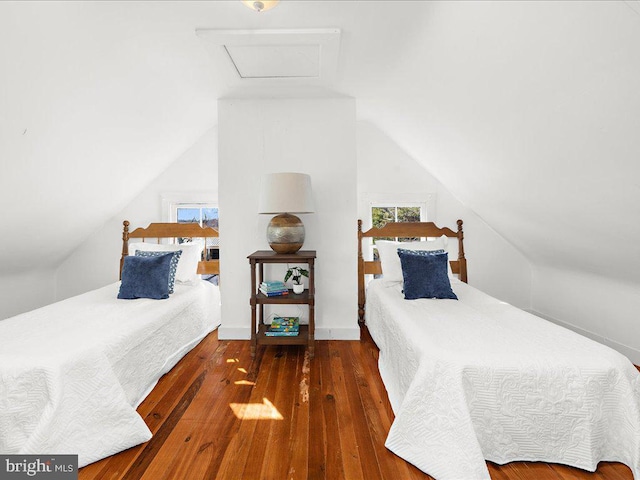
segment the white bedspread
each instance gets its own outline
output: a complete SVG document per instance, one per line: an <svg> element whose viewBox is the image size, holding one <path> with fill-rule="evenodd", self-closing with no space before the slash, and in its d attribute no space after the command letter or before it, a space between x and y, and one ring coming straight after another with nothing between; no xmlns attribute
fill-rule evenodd
<svg viewBox="0 0 640 480"><path fill-rule="evenodd" d="M395 416L386 443L387 448L439 480L490 479L484 458L500 464L518 460L560 463L594 471L599 461L619 461L631 467L635 479L640 479L640 374L626 357L605 346L497 300L457 280L452 280L452 286L460 300L403 300L399 285L391 287L376 279L367 288L366 324L380 350L379 367Z"/></svg>
<svg viewBox="0 0 640 480"><path fill-rule="evenodd" d="M176 285L174 294L168 300L116 300L119 282L0 322L0 453L46 454L79 454L80 467L148 440L152 434L135 409L153 387L159 378L207 334L219 325L219 289L204 280L195 286Z"/></svg>

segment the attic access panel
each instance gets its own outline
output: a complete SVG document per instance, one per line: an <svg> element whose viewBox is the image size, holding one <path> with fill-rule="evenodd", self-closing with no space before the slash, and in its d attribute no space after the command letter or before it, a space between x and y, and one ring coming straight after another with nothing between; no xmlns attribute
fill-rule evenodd
<svg viewBox="0 0 640 480"><path fill-rule="evenodd" d="M320 63L321 49L320 45L225 45L225 50L241 78L318 78L320 74Z"/></svg>
<svg viewBox="0 0 640 480"><path fill-rule="evenodd" d="M196 33L212 56L220 71L223 72L230 85L259 85L279 83L317 85L327 85L333 81L336 73L340 39L340 30L335 28L325 29L253 30L229 30L197 29Z"/></svg>

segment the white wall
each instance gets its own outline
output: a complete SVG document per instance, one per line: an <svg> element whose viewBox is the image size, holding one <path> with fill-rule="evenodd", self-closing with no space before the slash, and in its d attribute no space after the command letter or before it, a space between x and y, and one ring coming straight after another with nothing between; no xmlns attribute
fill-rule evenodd
<svg viewBox="0 0 640 480"><path fill-rule="evenodd" d="M495 297L521 308L529 308L531 304L531 267L527 259L486 224L481 218L451 195L447 189L422 166L400 148L397 144L374 125L368 122L360 121L357 128L358 166L358 215L364 222L368 219L371 200L385 199L403 201L422 198L427 204L427 220L456 230L456 219L462 219L465 236L465 255L468 261L469 283ZM455 238L453 256L458 255Z"/></svg>
<svg viewBox="0 0 640 480"><path fill-rule="evenodd" d="M539 266L534 269L532 303L532 312L607 345L621 352L636 364L640 366L640 330L638 326L640 307L640 291L637 285L578 271L561 270L547 266Z"/></svg>
<svg viewBox="0 0 640 480"><path fill-rule="evenodd" d="M59 300L100 287L118 280L119 264L122 248L122 220L129 220L131 224L130 228L144 227L153 222L169 221L162 207L162 200L164 196L191 198L216 202L218 181L217 170L217 128L211 128L159 176L152 181L135 199L120 212L110 219L75 250L58 268L56 274L56 299Z"/></svg>
<svg viewBox="0 0 640 480"><path fill-rule="evenodd" d="M0 320L44 306L54 301L54 272L51 268L36 272L32 271L10 275L4 275L0 276ZM39 254L46 255L46 250L42 250ZM46 244L41 246L45 248Z"/></svg>
<svg viewBox="0 0 640 480"><path fill-rule="evenodd" d="M219 178L221 269L222 321L218 336L227 339L248 339L250 335L250 271L247 256L256 250L269 249L265 234L271 215L257 215L258 191L262 174L286 171L306 173L311 176L316 212L300 216L306 227L305 250L316 250L316 339L359 339L357 321L357 271L355 240L357 214L356 197L356 152L355 103L353 99L324 98L319 99L257 100L220 100L218 105L219 119ZM272 273L277 279L281 273Z"/></svg>

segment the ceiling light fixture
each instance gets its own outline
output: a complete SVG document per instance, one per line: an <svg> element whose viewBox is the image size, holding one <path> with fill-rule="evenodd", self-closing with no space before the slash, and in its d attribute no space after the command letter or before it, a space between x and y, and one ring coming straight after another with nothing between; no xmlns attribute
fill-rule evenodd
<svg viewBox="0 0 640 480"><path fill-rule="evenodd" d="M242 3L246 5L247 7L259 12L265 11L270 9L276 6L279 2L279 0L266 0L260 1L246 0L242 0Z"/></svg>

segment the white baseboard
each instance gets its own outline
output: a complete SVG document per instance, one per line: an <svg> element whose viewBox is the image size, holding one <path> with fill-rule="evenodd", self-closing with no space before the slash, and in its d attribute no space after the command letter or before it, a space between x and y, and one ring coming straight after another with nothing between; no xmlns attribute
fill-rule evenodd
<svg viewBox="0 0 640 480"><path fill-rule="evenodd" d="M353 327L351 328L316 328L315 333L315 340L360 340L360 327Z"/></svg>
<svg viewBox="0 0 640 480"><path fill-rule="evenodd" d="M625 345L603 336L561 320L549 316L534 310L526 310L531 313L563 327L567 328L595 341L608 346L616 350L626 356L630 361L636 365L640 365L640 350Z"/></svg>
<svg viewBox="0 0 640 480"><path fill-rule="evenodd" d="M218 340L250 340L251 336L251 327L228 327L220 326L218 329Z"/></svg>
<svg viewBox="0 0 640 480"><path fill-rule="evenodd" d="M353 327L351 328L316 328L315 333L315 340L360 340L360 327ZM220 326L218 329L218 338L221 340L250 340L250 327L228 327Z"/></svg>

